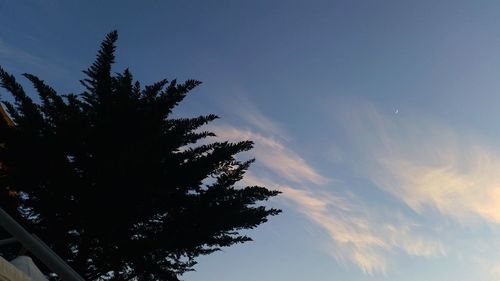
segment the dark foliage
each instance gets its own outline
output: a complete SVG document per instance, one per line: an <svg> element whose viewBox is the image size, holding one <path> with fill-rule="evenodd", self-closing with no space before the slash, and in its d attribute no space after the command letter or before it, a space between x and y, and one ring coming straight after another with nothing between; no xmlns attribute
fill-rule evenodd
<svg viewBox="0 0 500 281"><path fill-rule="evenodd" d="M281 211L266 208L258 203L279 193L259 186L239 187L235 186L253 161L239 161L234 155L252 149L252 142L216 142L197 145L199 141L215 135L211 132L201 131L200 127L216 119L215 115L181 119L168 118L171 111L200 81L191 80L181 83L164 80L142 88L128 70L112 75L112 70L117 32L110 32L103 42L96 60L88 70L84 71L86 78L81 81L86 90L79 95L72 94L61 96L34 75L24 74L37 91L41 104L34 103L14 77L0 67L0 86L12 94L15 103L3 102L15 125L10 126L0 118L0 204L46 242L88 280L110 277L115 280L176 280L180 274L192 269L196 257L214 252L220 248L251 240L240 231L256 227Z"/></svg>

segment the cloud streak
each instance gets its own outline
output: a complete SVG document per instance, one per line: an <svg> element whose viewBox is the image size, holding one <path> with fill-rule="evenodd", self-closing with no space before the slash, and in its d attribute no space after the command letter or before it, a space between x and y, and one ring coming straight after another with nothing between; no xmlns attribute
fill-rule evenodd
<svg viewBox="0 0 500 281"><path fill-rule="evenodd" d="M33 66L39 69L50 73L65 74L66 70L59 65L54 64L49 62L42 58L24 50L11 45L1 38L0 39L0 58L3 58L3 60L7 60L14 61L17 63L22 63Z"/></svg>
<svg viewBox="0 0 500 281"><path fill-rule="evenodd" d="M272 171L277 175L291 182L304 184L311 183L319 185L327 183L331 180L321 175L313 168L301 157L297 153L290 149L276 137L265 136L262 134L254 132L248 129L241 129L228 125L220 125L211 128L220 139L234 141L251 140L255 142L255 147L253 153L258 161L267 168Z"/></svg>
<svg viewBox="0 0 500 281"><path fill-rule="evenodd" d="M330 253L342 262L349 261L360 267L365 273L386 272L391 262L391 253L398 250L412 256L433 257L446 255L444 248L439 242L414 234L418 226L405 221L400 221L396 224L390 223L390 219L381 220L371 215L372 210L368 210L353 198L344 198L327 194L315 194L311 192L289 188L285 188L284 196L297 204L304 215L325 229L331 239Z"/></svg>
<svg viewBox="0 0 500 281"><path fill-rule="evenodd" d="M347 115L354 125L348 129L352 138L371 140L366 143L356 143L362 148L363 161L367 163L365 174L379 187L400 200L415 212L422 214L427 214L436 211L463 224L475 223L479 220L496 224L500 223L500 150L491 145L485 139L466 132L456 132L431 120L425 121L423 117L416 121L414 116L406 119L387 114L382 114L370 106L364 106L362 110Z"/></svg>
<svg viewBox="0 0 500 281"><path fill-rule="evenodd" d="M274 130L281 127L260 113L247 112L243 114L240 110L240 116L244 116L252 129L242 129L226 124L219 124L211 128L221 140L239 141L244 140L251 140L255 142L255 149L251 152L257 159L257 163L265 169L248 172L242 183L246 185L260 185L276 188L283 192L281 198L285 200L288 207L297 211L325 232L327 237L323 242L323 248L340 263L344 264L348 263L355 265L367 274L384 273L391 267L397 254L402 253L409 256L430 257L445 256L445 247L438 241L422 234L418 225L401 215L383 213L370 207L354 195L331 187L336 183L332 179L322 175L295 151L291 149L289 144L290 138L283 136L283 130ZM254 120L268 120L258 125L254 124ZM248 118L248 116L260 116L257 118Z"/></svg>
<svg viewBox="0 0 500 281"><path fill-rule="evenodd" d="M0 37L0 55L6 57L20 61L37 66L41 66L43 64L43 60L40 58L20 49L12 47L3 40Z"/></svg>
<svg viewBox="0 0 500 281"><path fill-rule="evenodd" d="M267 179L263 179L252 174L245 178L245 183L276 187L283 192L282 196L287 200L289 205L325 231L328 239L324 241L323 249L340 263L352 263L368 274L372 275L378 272L385 273L392 267L395 257L395 252L402 252L407 255L421 257L437 257L446 255L445 247L438 241L419 233L420 226L401 216L385 214L383 219L378 211L369 208L353 195L340 195L324 189L322 190L302 188L296 188L286 185L281 185Z"/></svg>

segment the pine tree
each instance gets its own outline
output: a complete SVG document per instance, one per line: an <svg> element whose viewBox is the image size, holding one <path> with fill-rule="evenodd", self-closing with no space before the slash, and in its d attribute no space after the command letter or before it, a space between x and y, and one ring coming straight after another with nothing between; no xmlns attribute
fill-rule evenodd
<svg viewBox="0 0 500 281"><path fill-rule="evenodd" d="M89 281L107 277L116 280L177 280L181 274L192 269L198 256L209 254L221 248L252 240L242 230L254 228L267 221L269 216L277 215L281 210L266 207L259 203L280 193L260 186L239 186L238 182L254 160L242 161L235 156L252 148L252 141L230 142L208 142L214 133L202 130L202 126L219 118L212 114L193 118L171 118L170 113L200 81L188 80L183 83L164 80L142 88L128 69L112 75L117 31L108 34L102 44L95 61L84 73L86 77L81 82L85 89L83 93L61 95L33 74L23 74L33 85L40 99L40 104L33 102L13 76L0 67L0 85L13 96L13 103L2 101L13 122L13 127L0 118L0 204L49 245Z"/></svg>

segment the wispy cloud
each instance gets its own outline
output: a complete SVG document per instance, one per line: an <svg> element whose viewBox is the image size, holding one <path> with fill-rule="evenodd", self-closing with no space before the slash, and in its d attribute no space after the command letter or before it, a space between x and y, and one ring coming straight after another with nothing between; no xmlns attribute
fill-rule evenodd
<svg viewBox="0 0 500 281"><path fill-rule="evenodd" d="M392 264L395 251L401 251L409 256L430 257L445 256L445 248L439 241L419 233L420 226L413 223L408 219L400 215L390 214L385 214L383 219L377 210L370 209L353 195L338 195L330 190L320 189L297 188L286 185L281 185L269 180L250 174L244 181L249 184L256 184L276 187L283 192L283 196L291 205L295 209L324 230L329 238L321 243L325 244L322 248L335 258L339 263L351 263L357 266L365 273L372 274L379 272L386 273Z"/></svg>
<svg viewBox="0 0 500 281"><path fill-rule="evenodd" d="M265 136L262 134L254 132L249 129L240 129L226 124L213 127L211 128L221 139L233 141L250 140L255 141L255 148L252 153L255 155L256 159L271 171L285 179L297 183L313 183L319 185L327 183L329 179L321 175L313 168L300 156L295 152L287 147L284 143L278 140L280 138L273 136Z"/></svg>
<svg viewBox="0 0 500 281"><path fill-rule="evenodd" d="M379 185L402 200L415 211L422 213L428 208L432 208L463 223L471 222L474 217L478 217L493 223L500 223L500 178L498 177L500 169L499 153L485 148L479 148L463 147L463 149L471 149L476 150L466 162L453 162L447 157L438 164L430 165L423 163L413 163L409 161L400 159L384 159L380 161L391 177L383 179L376 179Z"/></svg>
<svg viewBox="0 0 500 281"><path fill-rule="evenodd" d="M52 73L66 73L66 71L60 66L50 62L22 48L16 47L8 43L4 39L0 38L0 57L3 61L8 60L16 63L17 64L24 64L38 68L39 70L43 70ZM24 70L28 72L30 70Z"/></svg>
<svg viewBox="0 0 500 281"><path fill-rule="evenodd" d="M433 257L445 255L445 248L440 242L425 235L420 231L421 227L402 215L394 213L383 213L370 207L353 194L344 192L334 187L337 182L330 178L322 175L294 150L289 145L291 139L287 137L282 127L263 115L259 112L246 112L251 107L247 106L245 110L239 110L239 116L246 116L248 127L244 130L228 124L220 124L211 128L221 139L234 141L245 140L251 140L255 142L255 148L252 153L260 164L270 173L264 173L260 170L248 172L243 181L244 184L251 185L256 184L278 189L283 192L281 198L286 200L287 206L299 212L325 232L327 239L323 241L323 248L339 262L354 264L366 273L386 272L391 266L398 251L410 256ZM256 122L256 120L268 120L265 122ZM247 116L258 116L253 119Z"/></svg>
<svg viewBox="0 0 500 281"><path fill-rule="evenodd" d="M446 255L444 248L439 241L414 234L418 226L407 221L399 221L395 224L389 222L392 218L387 217L383 220L372 215L373 210L368 210L351 198L334 197L330 194L318 194L289 188L285 189L284 196L297 203L301 212L326 230L331 239L330 253L340 261L348 261L357 265L365 272L371 274L378 272L386 272L391 262L392 252L398 249L411 256L433 257Z"/></svg>
<svg viewBox="0 0 500 281"><path fill-rule="evenodd" d="M21 61L24 63L30 64L34 65L39 66L43 64L43 60L40 58L28 52L18 48L13 47L5 42L4 40L0 38L0 56L3 56L12 59L16 60Z"/></svg>
<svg viewBox="0 0 500 281"><path fill-rule="evenodd" d="M500 150L489 144L487 140L471 133L454 131L422 116L418 119L392 114L382 114L373 107L365 105L359 110L346 116L352 121L349 129L352 138L370 140L369 142L357 144L362 146L363 161L367 163L365 173L376 185L402 201L413 210L421 214L436 211L463 224L477 222L477 218L492 223L500 223Z"/></svg>
<svg viewBox="0 0 500 281"><path fill-rule="evenodd" d="M227 101L226 104L225 109L229 109L230 113L237 116L249 125L255 130L265 134L272 134L273 136L285 141L290 141L291 139L282 125L263 114L259 108L247 98L243 96L237 96Z"/></svg>

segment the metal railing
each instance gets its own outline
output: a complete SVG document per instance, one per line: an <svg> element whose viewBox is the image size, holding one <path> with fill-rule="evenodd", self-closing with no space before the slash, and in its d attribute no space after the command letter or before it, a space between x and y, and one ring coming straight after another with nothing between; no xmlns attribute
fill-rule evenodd
<svg viewBox="0 0 500 281"><path fill-rule="evenodd" d="M0 207L0 226L1 226L14 237L8 239L0 240L0 245L11 243L15 240L22 244L24 248L25 248L32 253L51 270L59 276L63 281L86 281L74 270L40 239L35 235L33 235L28 232L7 213Z"/></svg>

